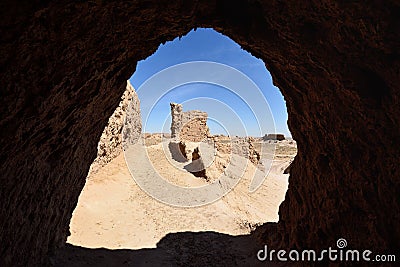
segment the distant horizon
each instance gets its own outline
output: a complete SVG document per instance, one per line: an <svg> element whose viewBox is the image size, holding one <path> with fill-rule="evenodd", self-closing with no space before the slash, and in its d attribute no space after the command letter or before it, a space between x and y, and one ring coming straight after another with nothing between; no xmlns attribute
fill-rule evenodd
<svg viewBox="0 0 400 267"><path fill-rule="evenodd" d="M190 32L181 38L177 38L160 46L154 54L144 60L138 62L136 70L130 79L131 84L136 90L141 103L143 130L150 133L165 133L171 122L169 102L183 104L183 110L199 110L207 112L209 116L207 121L210 131L213 135L220 134L235 136L263 136L269 133L280 133L288 137L292 137L287 125L287 113L285 101L279 89L272 84L272 78L265 66L263 61L254 57L229 38L211 29L200 28ZM179 65L192 62L208 62L210 61L219 64L202 70L198 65L190 64L180 67ZM160 71L168 72L178 64L176 71L164 76ZM217 80L217 83L204 81L204 76ZM192 82L188 83L184 81L184 77L193 77ZM231 68L226 71L221 71L221 65ZM149 78L154 80L154 75L159 76L158 80L149 82ZM245 75L249 81L242 81ZM179 79L183 82L174 85ZM263 107L264 101L269 106ZM202 78L198 79L199 74Z"/></svg>
<svg viewBox="0 0 400 267"><path fill-rule="evenodd" d="M269 134L281 134L283 133L266 133L265 135L261 136L254 136L250 135L246 136L241 136L235 135L235 137L248 137L259 138L263 138L265 136ZM142 134L149 134L153 135L158 134L164 134L171 135L171 133L169 132L142 132ZM221 135L230 137L231 136L227 135L216 133L217 134L212 134L213 136L216 135ZM286 139L292 139L292 136L287 136L283 134L285 138Z"/></svg>

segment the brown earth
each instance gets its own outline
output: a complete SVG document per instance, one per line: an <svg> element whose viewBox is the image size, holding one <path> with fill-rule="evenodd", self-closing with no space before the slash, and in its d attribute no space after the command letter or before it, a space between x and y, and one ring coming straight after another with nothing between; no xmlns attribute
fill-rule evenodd
<svg viewBox="0 0 400 267"><path fill-rule="evenodd" d="M148 195L136 184L129 171L122 153L111 162L88 176L87 180L72 218L70 227L71 233L67 241L74 245L92 248L127 248L134 249L155 247L158 242L168 233L191 231L213 231L233 235L249 234L256 226L266 222L278 222L278 209L285 196L288 182L288 175L283 174L283 171L296 154L296 147L283 144L277 150L279 160L275 161L268 176L262 186L255 192L249 193L248 188L256 167L249 161L243 177L237 186L223 198L211 204L193 208L183 208L170 206L162 203ZM188 187L206 186L209 181L194 176L188 172L183 172L171 164L164 154L164 147L161 143L147 147L148 156L159 174L173 184ZM206 170L211 180L216 180L223 170L212 166ZM230 156L218 153L217 161Z"/></svg>

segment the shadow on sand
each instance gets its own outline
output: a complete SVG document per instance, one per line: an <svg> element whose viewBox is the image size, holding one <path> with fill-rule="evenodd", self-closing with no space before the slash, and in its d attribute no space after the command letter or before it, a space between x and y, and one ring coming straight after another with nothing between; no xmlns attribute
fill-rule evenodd
<svg viewBox="0 0 400 267"><path fill-rule="evenodd" d="M188 161L188 160L184 155L184 148L181 143L177 142L169 142L168 147L171 154L172 158L178 162L179 162L183 163Z"/></svg>
<svg viewBox="0 0 400 267"><path fill-rule="evenodd" d="M156 248L132 250L128 249L116 249L116 250L101 248L93 249L76 246L68 244L63 248L59 249L50 259L53 266L267 266L271 266L270 262L259 262L256 257L258 250L263 249L263 245L257 243L251 235L233 236L215 232L181 232L179 233L170 233L160 240ZM286 266L284 265L276 265L275 262L273 266Z"/></svg>

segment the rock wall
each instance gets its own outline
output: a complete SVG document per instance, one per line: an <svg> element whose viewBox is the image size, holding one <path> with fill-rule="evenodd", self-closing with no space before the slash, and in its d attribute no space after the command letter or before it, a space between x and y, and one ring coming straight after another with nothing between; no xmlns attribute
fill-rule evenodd
<svg viewBox="0 0 400 267"><path fill-rule="evenodd" d="M171 115L172 119L171 126L171 138L178 138L183 141L199 142L210 136L209 128L206 123L207 122L208 114L205 112L195 110L183 112L183 108L181 104L171 103Z"/></svg>
<svg viewBox="0 0 400 267"><path fill-rule="evenodd" d="M184 34L196 27L211 27L230 37L245 49L264 61L273 78L274 84L279 87L287 103L289 128L298 145L298 154L291 167L290 185L285 200L281 206L279 223L259 226L253 235L260 243L279 248L324 248L334 245L339 237L346 238L352 248L366 248L378 253L394 253L400 249L400 191L398 149L400 145L400 96L399 15L400 5L398 1L276 1L196 1L93 1L89 2L19 1L4 0L1 5L0 79L2 83L0 103L0 230L0 266L32 266L46 263L47 255L66 242L70 218L84 184L90 165L96 157L98 142L109 118L117 106L126 86L125 82L135 70L136 62L150 56L160 44Z"/></svg>
<svg viewBox="0 0 400 267"><path fill-rule="evenodd" d="M128 81L127 90L132 91L132 97L130 102L126 110L125 119L122 131L122 144L124 150L129 146L139 142L142 137L142 124L140 106L140 102L138 97L135 91Z"/></svg>
<svg viewBox="0 0 400 267"><path fill-rule="evenodd" d="M257 165L260 160L260 148L257 148L256 144L256 140L252 137L232 137L220 135L215 135L210 138L215 145L216 148L219 152L227 154L233 153L244 157L249 159L253 164Z"/></svg>
<svg viewBox="0 0 400 267"><path fill-rule="evenodd" d="M129 104L132 102L132 106L129 109L129 120L128 124L129 128L125 129L124 134L127 139L133 138L133 139L137 138L137 134L140 134L141 129L140 108L140 102L134 89L128 79L126 89L121 98L121 100L118 106L109 119L107 124L100 138L98 145L97 157L92 164L90 171L95 171L100 167L104 166L119 155L122 151L122 132ZM133 131L130 129L136 129ZM133 121L133 124L130 122Z"/></svg>

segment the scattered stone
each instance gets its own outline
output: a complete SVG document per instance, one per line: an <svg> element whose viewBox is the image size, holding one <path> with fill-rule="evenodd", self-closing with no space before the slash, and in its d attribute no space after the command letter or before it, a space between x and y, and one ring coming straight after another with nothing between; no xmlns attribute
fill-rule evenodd
<svg viewBox="0 0 400 267"><path fill-rule="evenodd" d="M208 180L208 178L206 172L206 166L205 166L200 154L199 149L197 146L192 153L192 162L185 166L184 167L187 171L193 174L194 176L204 178L207 180Z"/></svg>

